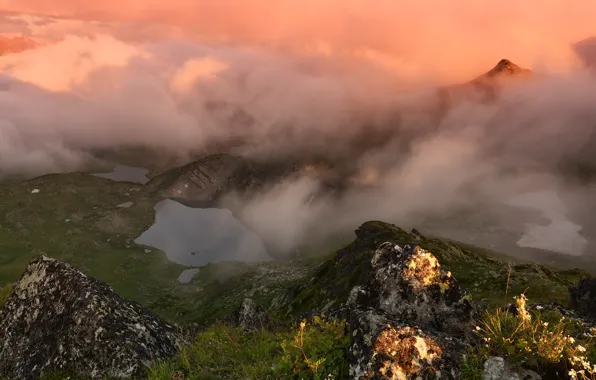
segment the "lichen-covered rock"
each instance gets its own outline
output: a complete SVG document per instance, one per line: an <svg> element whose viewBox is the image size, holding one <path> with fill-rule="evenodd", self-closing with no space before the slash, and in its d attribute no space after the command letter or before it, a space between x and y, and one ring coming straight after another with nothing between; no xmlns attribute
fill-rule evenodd
<svg viewBox="0 0 596 380"><path fill-rule="evenodd" d="M150 361L174 355L181 343L177 328L162 321L138 304L121 298L106 284L89 277L67 264L47 257L42 256L31 261L0 314L0 374L11 379L37 379L41 373L62 370L73 371L96 378L106 376L119 378L142 374Z"/></svg>
<svg viewBox="0 0 596 380"><path fill-rule="evenodd" d="M583 278L579 282L577 286L570 288L570 307L575 310L579 316L593 320L596 320L596 279Z"/></svg>
<svg viewBox="0 0 596 380"><path fill-rule="evenodd" d="M444 332L459 334L469 330L469 324L472 318L473 308L468 295L459 285L450 273L442 270L436 257L429 252L417 246L407 246L403 248L390 243L382 243L371 260L371 273L365 290L358 295L351 294L352 301L356 297L359 304L379 310L385 313L393 319L417 323L423 327L427 327Z"/></svg>
<svg viewBox="0 0 596 380"><path fill-rule="evenodd" d="M465 348L465 332L471 331L473 309L468 297L450 273L441 270L438 260L429 252L417 247L408 246L402 248L392 243L382 243L373 255L367 285L353 287L346 304L349 311L349 324L351 331L349 359L351 377L357 379L457 379L459 375L458 363Z"/></svg>
<svg viewBox="0 0 596 380"><path fill-rule="evenodd" d="M376 313L374 310L354 310L351 315L350 325L352 330L352 337L349 351L350 369L350 377L356 379L394 379L401 380L421 378L426 379L457 379L459 374L455 358L451 353L459 350L455 341L443 335L426 333L414 324L404 324L389 320L386 315Z"/></svg>
<svg viewBox="0 0 596 380"><path fill-rule="evenodd" d="M246 298L240 307L231 314L227 319L228 322L246 331L254 330L260 330L264 328L269 328L271 324L269 317L265 309L250 298Z"/></svg>
<svg viewBox="0 0 596 380"><path fill-rule="evenodd" d="M484 364L483 380L541 380L542 378L540 375L533 371L527 370L522 370L518 372L513 372L507 362L501 357L490 357Z"/></svg>

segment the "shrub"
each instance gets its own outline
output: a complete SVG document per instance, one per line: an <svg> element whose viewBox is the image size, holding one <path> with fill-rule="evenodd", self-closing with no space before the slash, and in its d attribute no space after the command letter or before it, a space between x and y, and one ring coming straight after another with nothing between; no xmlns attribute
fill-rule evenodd
<svg viewBox="0 0 596 380"><path fill-rule="evenodd" d="M462 380L483 380L483 361L484 355L480 354L471 348L464 357L460 367L460 374Z"/></svg>
<svg viewBox="0 0 596 380"><path fill-rule="evenodd" d="M349 343L349 337L346 333L346 321L330 320L315 316L311 324L307 324L306 319L301 322L298 330L292 339L285 340L282 344L284 355L280 364L280 370L294 375L301 379L311 378L316 379L340 379L348 377L348 370L346 353Z"/></svg>
<svg viewBox="0 0 596 380"><path fill-rule="evenodd" d="M596 366L592 366L590 357L594 357L594 340L589 334L585 334L584 329L580 322L567 319L557 311L542 312L538 311L529 312L526 308L527 298L523 294L516 298L517 310L515 314L500 308L493 311L487 311L476 328L476 332L481 340L483 346L481 355L485 358L489 355L506 357L511 364L540 370L557 365L566 366L571 379L589 379L596 374Z"/></svg>

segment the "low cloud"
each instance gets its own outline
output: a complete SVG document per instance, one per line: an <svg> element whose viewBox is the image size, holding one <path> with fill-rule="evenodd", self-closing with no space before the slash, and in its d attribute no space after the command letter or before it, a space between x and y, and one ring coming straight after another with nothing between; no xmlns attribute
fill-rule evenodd
<svg viewBox="0 0 596 380"><path fill-rule="evenodd" d="M546 4L544 15L528 21L521 5L491 9L477 5L459 13L435 4L433 13L428 12L431 3L404 6L401 12L387 1L365 9L353 2L307 7L285 2L269 14L259 7L273 6L264 1L250 5L246 19L222 12L220 6L201 2L162 9L162 5L149 3L145 11L136 14L133 2L118 8L90 4L85 13L79 3L60 3L55 16L35 0L18 3L5 2L6 9L28 11L63 22L87 23L109 34L69 33L56 42L16 55L0 57L0 116L0 174L33 174L80 169L95 150L141 146L182 156L205 151L215 143L238 142L232 152L258 158L309 156L348 161L354 171L345 176L351 187L335 200L311 198L320 185L310 179L282 185L253 199L246 199L245 218L252 227L284 251L305 237L322 238L354 227L367 219L382 219L406 225L416 225L466 208L481 207L488 213L495 212L511 198L531 191L551 191L561 198L574 218L586 221L588 207L592 193L586 185L570 182L564 165L593 162L596 86L594 75L579 66L569 43L586 35L590 26L583 22L593 3L581 2L574 10ZM535 70L534 80L508 84L494 103L462 102L441 116L435 107L437 86L469 79L487 70L503 57ZM133 25L141 25L143 38L127 35ZM181 35L174 29L188 27L194 19L202 29L191 27ZM517 213L500 220L501 225L514 224ZM186 15L198 9L206 11L196 19ZM50 23L39 23L37 31L48 30ZM576 22L560 21L564 13Z"/></svg>

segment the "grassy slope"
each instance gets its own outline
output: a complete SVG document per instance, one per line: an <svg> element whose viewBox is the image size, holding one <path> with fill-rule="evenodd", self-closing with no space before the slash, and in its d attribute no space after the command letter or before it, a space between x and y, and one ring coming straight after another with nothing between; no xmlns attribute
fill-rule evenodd
<svg viewBox="0 0 596 380"><path fill-rule="evenodd" d="M145 247L134 244L134 239L154 222L153 205L160 200L137 184L112 181L81 173L70 173L45 176L21 183L11 183L0 186L0 284L18 280L28 261L36 255L43 254L68 262L88 274L109 284L121 296L140 302L167 319L177 322L209 322L218 317L224 316L240 304L244 296L250 296L263 303L268 304L316 266L319 260L314 259L293 263L271 263L263 265L235 263L212 264L202 269L191 284L180 284L175 280L186 267L170 262L162 251L154 249L145 253ZM135 202L131 208L117 208L116 205L130 201ZM32 194L32 189L39 189L40 193Z"/></svg>
<svg viewBox="0 0 596 380"><path fill-rule="evenodd" d="M388 241L401 245L416 244L428 250L437 256L444 269L451 271L460 284L470 292L474 300L479 301L483 300L489 305L503 305L512 301L512 296L525 292L530 299L537 302L547 302L554 301L566 304L568 300L568 288L588 274L577 270L564 271L551 269L538 264L521 262L480 248L417 235L407 232L394 225L375 221L366 223L357 230L358 240L339 251L335 259L325 262L308 283L292 289L290 295L289 310L295 315L328 305L335 305L346 300L350 290L354 285L365 283L371 258L378 244Z"/></svg>
<svg viewBox="0 0 596 380"><path fill-rule="evenodd" d="M215 318L222 317L238 306L244 297L252 297L279 316L295 315L313 308L343 301L354 285L365 280L371 254L378 243L389 240L401 244L416 243L436 254L444 265L478 299L487 298L490 303L502 303L510 299L511 295L505 295L508 273L507 260L483 249L427 238L419 238L398 228L381 222L370 222L360 228L360 238L317 268L328 256L306 258L298 261L261 264L222 263L210 265L202 269L191 284L178 284L176 278L185 267L169 262L160 250L144 251L144 247L135 245L133 240L154 221L153 205L160 200L137 184L116 182L80 173L45 176L21 183L11 183L0 186L0 284L17 280L31 258L42 253L68 262L92 276L108 283L121 295L146 305L157 313L175 322L190 322L209 323ZM533 300L566 302L568 289L582 274L576 271L555 271L536 264L512 263L509 292L516 294L528 289L528 297ZM132 200L135 206L127 209L114 206ZM41 191L36 194L30 193L35 188Z"/></svg>
<svg viewBox="0 0 596 380"><path fill-rule="evenodd" d="M41 253L69 262L92 276L109 283L119 294L142 302L148 300L171 286L183 267L168 261L163 253L156 251L145 253L143 247L134 245L131 241L153 222L154 216L153 208L154 201L143 195L136 184L115 182L78 173L45 176L21 183L0 187L0 281L4 283L18 279L29 259ZM136 203L130 208L116 208L116 205L132 200ZM39 189L40 193L32 194L32 189Z"/></svg>

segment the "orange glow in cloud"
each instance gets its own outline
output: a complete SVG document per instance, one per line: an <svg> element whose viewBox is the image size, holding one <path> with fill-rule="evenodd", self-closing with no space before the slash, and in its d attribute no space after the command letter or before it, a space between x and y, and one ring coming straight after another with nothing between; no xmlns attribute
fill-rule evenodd
<svg viewBox="0 0 596 380"><path fill-rule="evenodd" d="M116 22L134 22L175 29L201 41L264 45L300 51L317 52L323 54L370 55L387 67L413 68L452 79L463 79L488 69L501 58L508 58L523 66L545 65L553 69L569 67L575 59L568 45L596 33L593 17L596 12L596 2L589 0L578 0L571 3L561 0L488 2L475 0L421 0L415 1L379 0L372 3L364 0L337 0L315 1L291 0L143 0L105 0L98 2L79 0L0 0L0 10L76 19Z"/></svg>

